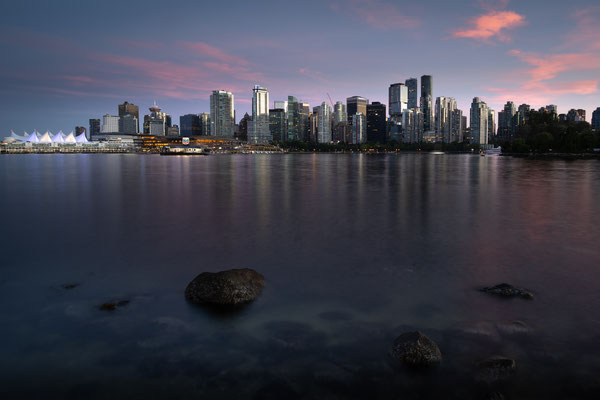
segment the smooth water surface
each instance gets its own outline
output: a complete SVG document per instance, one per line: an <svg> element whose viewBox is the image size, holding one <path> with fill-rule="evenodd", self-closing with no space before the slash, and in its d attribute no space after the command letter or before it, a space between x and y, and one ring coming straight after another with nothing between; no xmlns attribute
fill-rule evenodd
<svg viewBox="0 0 600 400"><path fill-rule="evenodd" d="M497 390L512 398L597 398L600 387L600 164L596 161L541 161L465 155L402 154L395 155L337 154L215 155L204 157L163 157L156 155L4 155L0 156L1 263L0 272L0 394L5 398L186 398L386 398L482 398ZM188 282L201 272L244 267L255 268L266 277L266 289L256 301L237 313L218 313L188 304L182 294ZM421 330L438 343L445 358L440 367L427 371L410 371L394 363L387 354L395 337L407 330ZM496 354L516 359L517 372L509 379L488 385L475 379L474 363ZM506 282L534 291L534 301L499 299L477 291L482 286ZM131 300L113 312L99 310L98 305L111 300ZM524 329L512 329L514 320L523 322Z"/></svg>

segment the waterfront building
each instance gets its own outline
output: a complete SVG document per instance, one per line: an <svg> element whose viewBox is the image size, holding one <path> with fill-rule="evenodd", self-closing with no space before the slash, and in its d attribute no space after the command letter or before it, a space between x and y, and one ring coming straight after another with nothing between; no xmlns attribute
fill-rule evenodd
<svg viewBox="0 0 600 400"><path fill-rule="evenodd" d="M332 133L331 129L332 113L331 107L324 101L319 108L318 106L317 117L317 143L332 143Z"/></svg>
<svg viewBox="0 0 600 400"><path fill-rule="evenodd" d="M401 119L403 111L408 108L408 100L409 92L408 88L405 84L401 83L395 83L390 86L388 92L389 98L389 114L390 118L396 120Z"/></svg>
<svg viewBox="0 0 600 400"><path fill-rule="evenodd" d="M351 136L351 130L352 126L350 122L346 121L342 121L333 126L332 133L332 141L336 143L343 142L347 142Z"/></svg>
<svg viewBox="0 0 600 400"><path fill-rule="evenodd" d="M347 106L347 114L348 120L352 120L351 119L353 115L359 112L366 116L367 114L367 105L369 104L369 100L363 97L359 96L353 96L347 98L346 102Z"/></svg>
<svg viewBox="0 0 600 400"><path fill-rule="evenodd" d="M450 143L454 142L459 143L463 142L463 133L465 128L466 122L466 117L463 117L463 112L459 109L455 109L452 113L451 129L450 136Z"/></svg>
<svg viewBox="0 0 600 400"><path fill-rule="evenodd" d="M318 106L313 108L313 112L309 115L309 127L307 137L307 141L314 143L317 143L318 139L318 111L319 107Z"/></svg>
<svg viewBox="0 0 600 400"><path fill-rule="evenodd" d="M288 106L288 101L276 101L278 100L274 101L274 109L283 109L286 114L286 118L287 118Z"/></svg>
<svg viewBox="0 0 600 400"><path fill-rule="evenodd" d="M408 92L408 97L407 108L410 109L418 108L418 80L415 78L408 78L405 82Z"/></svg>
<svg viewBox="0 0 600 400"><path fill-rule="evenodd" d="M433 90L433 79L431 75L423 75L421 78L421 92L420 105L424 120L424 132L433 131L434 129Z"/></svg>
<svg viewBox="0 0 600 400"><path fill-rule="evenodd" d="M139 107L126 101L122 104L118 104L118 113L121 118L127 115L130 115L135 118L136 124L135 129L126 131L128 133L132 133L136 134L139 133Z"/></svg>
<svg viewBox="0 0 600 400"><path fill-rule="evenodd" d="M516 128L518 124L518 119L517 110L515 105L513 101L508 101L504 106L503 110L498 113L498 128L497 135L498 141L503 142L512 140L516 132Z"/></svg>
<svg viewBox="0 0 600 400"><path fill-rule="evenodd" d="M435 133L436 141L441 141L445 143L451 143L455 141L453 125L453 113L457 108L457 104L454 98L440 96L436 99L435 114Z"/></svg>
<svg viewBox="0 0 600 400"><path fill-rule="evenodd" d="M120 133L132 135L138 134L138 126L139 126L137 118L130 114L126 114L119 117L119 128L118 132Z"/></svg>
<svg viewBox="0 0 600 400"><path fill-rule="evenodd" d="M222 90L215 90L210 97L210 135L230 138L234 138L235 126L234 95L230 92Z"/></svg>
<svg viewBox="0 0 600 400"><path fill-rule="evenodd" d="M310 104L305 102L299 102L298 105L299 122L298 133L298 139L302 141L309 141L309 122L310 108Z"/></svg>
<svg viewBox="0 0 600 400"><path fill-rule="evenodd" d="M200 118L198 114L188 114L180 116L180 135L184 137L193 136L197 136L201 135L201 127Z"/></svg>
<svg viewBox="0 0 600 400"><path fill-rule="evenodd" d="M418 108L411 108L403 111L402 126L402 141L405 143L419 143L423 141L423 115L422 111Z"/></svg>
<svg viewBox="0 0 600 400"><path fill-rule="evenodd" d="M103 117L103 121L101 129L101 133L104 134L110 134L119 133L119 125L120 117L118 116L112 116L106 113Z"/></svg>
<svg viewBox="0 0 600 400"><path fill-rule="evenodd" d="M89 119L89 138L91 139L96 135L100 134L101 127L100 120L101 119Z"/></svg>
<svg viewBox="0 0 600 400"><path fill-rule="evenodd" d="M287 115L288 117L287 122L288 126L287 133L287 138L283 139L283 141L288 141L301 140L301 135L300 106L298 100L293 96L288 96L287 107Z"/></svg>
<svg viewBox="0 0 600 400"><path fill-rule="evenodd" d="M165 136L167 132L167 127L171 126L170 121L170 116L162 112L160 107L154 102L153 106L149 107L150 114L144 116L144 133L155 136Z"/></svg>
<svg viewBox="0 0 600 400"><path fill-rule="evenodd" d="M374 102L366 106L367 112L367 141L383 143L387 140L386 106L379 102Z"/></svg>
<svg viewBox="0 0 600 400"><path fill-rule="evenodd" d="M280 143L285 136L287 132L287 122L285 109L281 108L276 108L274 109L270 109L269 111L270 131L272 136L272 140Z"/></svg>
<svg viewBox="0 0 600 400"><path fill-rule="evenodd" d="M210 136L210 126L211 128L210 119L210 113L200 113L202 114L198 114L200 122L200 135L203 136Z"/></svg>
<svg viewBox="0 0 600 400"><path fill-rule="evenodd" d="M174 125L172 126L166 127L166 136L171 137L175 137L180 136L180 132L179 127L178 125Z"/></svg>
<svg viewBox="0 0 600 400"><path fill-rule="evenodd" d="M251 144L263 144L271 142L273 140L270 129L269 112L269 93L267 89L256 84L253 89L252 110L252 119L249 124L248 135L248 142Z"/></svg>
<svg viewBox="0 0 600 400"><path fill-rule="evenodd" d="M237 134L236 136L238 140L247 141L248 139L248 126L251 119L250 115L246 112L245 114L240 121L238 125Z"/></svg>
<svg viewBox="0 0 600 400"><path fill-rule="evenodd" d="M340 101L337 101L334 106L333 117L333 122L334 126L342 122L347 122L348 119L347 114L347 105Z"/></svg>
<svg viewBox="0 0 600 400"><path fill-rule="evenodd" d="M352 115L351 136L350 143L355 144L362 144L367 142L367 124L366 115L359 112Z"/></svg>
<svg viewBox="0 0 600 400"><path fill-rule="evenodd" d="M86 131L87 131L85 127L81 126L76 126L75 129L75 135L78 136L82 135L86 136Z"/></svg>
<svg viewBox="0 0 600 400"><path fill-rule="evenodd" d="M497 129L496 131L496 115L495 111L488 107L488 143L492 143L495 142Z"/></svg>
<svg viewBox="0 0 600 400"><path fill-rule="evenodd" d="M531 106L527 104L521 104L518 108L516 116L516 125L519 126L523 126L527 122L531 108Z"/></svg>
<svg viewBox="0 0 600 400"><path fill-rule="evenodd" d="M402 116L398 117L392 117L388 120L388 124L389 140L394 141L400 143L402 142Z"/></svg>
<svg viewBox="0 0 600 400"><path fill-rule="evenodd" d="M597 131L597 132L600 131L600 106L593 111L592 116L591 124L592 130Z"/></svg>
<svg viewBox="0 0 600 400"><path fill-rule="evenodd" d="M486 103L482 101L479 97L475 97L471 105L470 112L470 134L472 138L471 141L472 144L488 144L488 133L489 125L488 120L489 114L489 110Z"/></svg>

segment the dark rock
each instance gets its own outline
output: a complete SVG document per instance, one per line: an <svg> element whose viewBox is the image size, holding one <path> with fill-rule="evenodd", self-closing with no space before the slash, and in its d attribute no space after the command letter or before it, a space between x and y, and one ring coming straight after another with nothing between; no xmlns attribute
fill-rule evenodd
<svg viewBox="0 0 600 400"><path fill-rule="evenodd" d="M508 378L513 375L516 369L516 361L512 359L500 356L494 356L478 363L476 366L477 371L476 374L476 378L487 383L494 383Z"/></svg>
<svg viewBox="0 0 600 400"><path fill-rule="evenodd" d="M518 288L506 283L502 283L494 286L486 287L479 289L483 292L504 297L521 297L530 300L534 297L532 293L524 289Z"/></svg>
<svg viewBox="0 0 600 400"><path fill-rule="evenodd" d="M128 300L114 300L116 301L107 302L99 306L99 310L106 311L112 311L116 310L117 307L122 307L128 305L130 301Z"/></svg>
<svg viewBox="0 0 600 400"><path fill-rule="evenodd" d="M494 393L490 393L486 398L486 400L505 400L505 396L502 393L498 392L492 392Z"/></svg>
<svg viewBox="0 0 600 400"><path fill-rule="evenodd" d="M508 335L524 335L530 333L531 329L522 321L515 320L513 321L508 321L500 322L496 324L497 329L503 334Z"/></svg>
<svg viewBox="0 0 600 400"><path fill-rule="evenodd" d="M215 273L207 272L202 273L189 283L185 291L185 295L186 299L194 303L201 304L229 305L237 305L247 303L253 301L262 291L264 287L264 277L259 273L251 269L234 269Z"/></svg>
<svg viewBox="0 0 600 400"><path fill-rule="evenodd" d="M413 332L408 332L401 335L395 339L391 352L391 356L395 359L413 366L428 366L440 363L442 358L440 350L435 342L420 332L417 331Z"/></svg>
<svg viewBox="0 0 600 400"><path fill-rule="evenodd" d="M75 288L81 285L78 283L71 283L69 284L62 285L62 288L66 290L74 289Z"/></svg>

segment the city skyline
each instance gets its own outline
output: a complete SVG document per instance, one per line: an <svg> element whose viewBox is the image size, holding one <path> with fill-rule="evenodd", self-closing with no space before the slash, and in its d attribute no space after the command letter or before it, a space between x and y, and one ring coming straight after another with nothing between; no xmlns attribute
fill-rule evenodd
<svg viewBox="0 0 600 400"><path fill-rule="evenodd" d="M457 1L450 5L434 1L423 3L372 1L324 2L321 15L309 14L310 0L291 18L283 18L292 6L282 3L269 8L269 26L263 33L251 28L254 11L243 3L234 3L235 16L216 4L204 5L197 18L202 18L203 24L174 23L189 20L188 13L198 8L186 0L169 6L151 2L130 2L111 14L118 3L107 1L102 6L86 4L76 5L59 1L50 6L38 1L27 1L13 6L1 17L3 38L0 43L7 60L2 67L2 131L65 130L75 126L87 126L88 119L114 113L114 104L127 100L146 110L155 101L177 121L180 115L210 112L209 98L213 90L231 91L235 97L236 123L252 108L252 86L259 85L269 88L272 109L274 100L285 101L290 95L314 107L328 102L328 93L335 102L357 95L388 105L388 85L427 74L434 77L432 106L438 97L452 97L466 114L474 97L478 97L499 112L507 101L530 104L534 109L551 104L557 104L560 113L581 108L587 110L587 122L600 102L598 84L600 65L600 24L592 1L573 1L568 6L535 1L524 4L514 2ZM141 23L139 18L129 22L130 14L153 22L160 16L163 23ZM98 30L106 16L110 16L111 29ZM327 41L315 41L323 31L327 31ZM220 24L228 28L216 35L214 28ZM359 49L364 55L347 61ZM39 10L33 15L27 11L32 6Z"/></svg>

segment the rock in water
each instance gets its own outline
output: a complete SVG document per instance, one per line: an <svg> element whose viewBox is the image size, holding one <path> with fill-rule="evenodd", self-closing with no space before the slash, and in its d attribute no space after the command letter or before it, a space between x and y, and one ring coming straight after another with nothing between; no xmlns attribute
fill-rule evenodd
<svg viewBox="0 0 600 400"><path fill-rule="evenodd" d="M525 299L533 299L533 294L525 289L518 288L506 283L502 283L497 285L483 288L480 290L483 292L500 296L505 297L521 297Z"/></svg>
<svg viewBox="0 0 600 400"><path fill-rule="evenodd" d="M412 366L430 366L440 363L442 358L440 350L436 343L421 332L416 331L414 332L408 332L401 335L395 339L391 353L392 357L397 360L401 361Z"/></svg>
<svg viewBox="0 0 600 400"><path fill-rule="evenodd" d="M477 366L477 373L476 375L479 380L489 383L494 383L508 378L515 372L516 366L515 360L500 356L495 356L478 363Z"/></svg>
<svg viewBox="0 0 600 400"><path fill-rule="evenodd" d="M251 269L232 269L230 270L213 273L209 272L202 273L189 283L185 291L185 295L186 299L194 303L201 304L229 305L237 305L247 303L253 301L262 291L264 287L264 277L259 273Z"/></svg>

